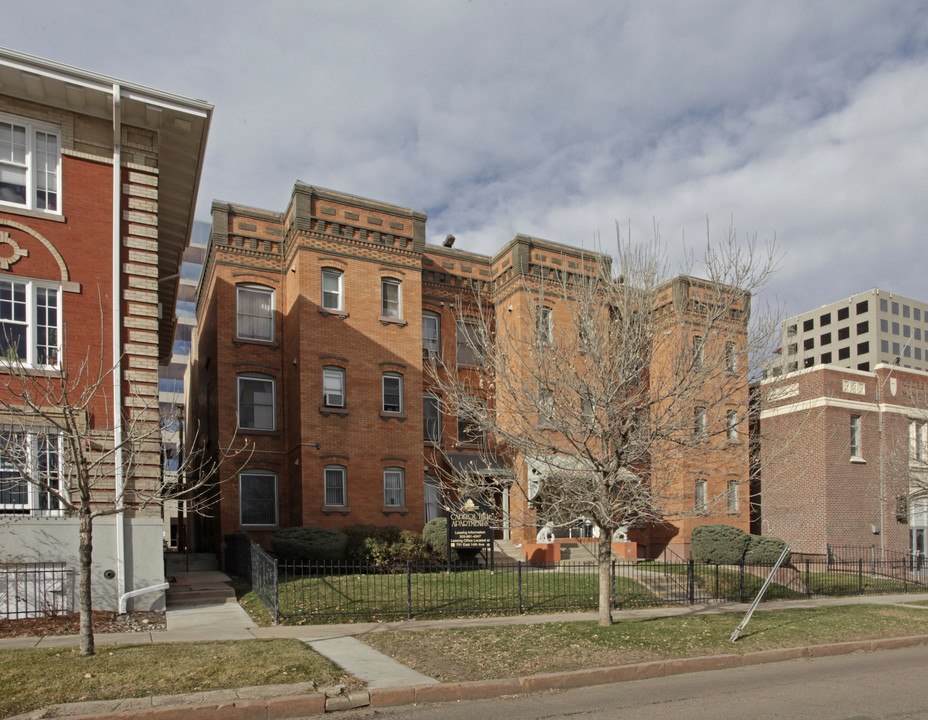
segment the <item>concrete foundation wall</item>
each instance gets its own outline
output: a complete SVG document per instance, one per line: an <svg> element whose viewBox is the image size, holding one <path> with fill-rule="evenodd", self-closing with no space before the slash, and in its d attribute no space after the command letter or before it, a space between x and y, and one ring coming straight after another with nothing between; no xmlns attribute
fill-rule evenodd
<svg viewBox="0 0 928 720"><path fill-rule="evenodd" d="M61 562L74 571L74 611L78 609L77 603L79 524L76 518L19 518L6 516L0 526L0 563L26 563ZM161 517L125 519L126 592L165 583ZM115 553L116 521L114 517L97 518L93 525L93 563L92 578L93 606L95 610L119 611L119 598L116 576L117 568ZM128 611L165 610L165 595L163 589L128 600Z"/></svg>

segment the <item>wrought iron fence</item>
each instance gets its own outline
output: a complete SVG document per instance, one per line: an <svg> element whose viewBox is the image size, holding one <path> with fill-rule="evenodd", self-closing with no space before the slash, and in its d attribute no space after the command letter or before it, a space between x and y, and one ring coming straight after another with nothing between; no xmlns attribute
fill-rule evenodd
<svg viewBox="0 0 928 720"><path fill-rule="evenodd" d="M0 565L0 619L21 619L73 613L75 605L75 573L62 562L56 563L21 563Z"/></svg>
<svg viewBox="0 0 928 720"><path fill-rule="evenodd" d="M494 570L479 565L454 565L449 573L447 565L406 565L391 568L349 564L319 564L280 562L253 545L249 563L252 586L280 623L312 623L436 618L444 616L505 615L597 609L599 593L599 566L592 562L523 563L501 566ZM614 609L667 605L722 602L751 602L770 573L770 567L704 565L678 559L673 561L613 562L609 569L611 604ZM927 589L906 565L891 561L881 563L812 561L808 559L778 570L763 600L798 599L806 597L896 593Z"/></svg>

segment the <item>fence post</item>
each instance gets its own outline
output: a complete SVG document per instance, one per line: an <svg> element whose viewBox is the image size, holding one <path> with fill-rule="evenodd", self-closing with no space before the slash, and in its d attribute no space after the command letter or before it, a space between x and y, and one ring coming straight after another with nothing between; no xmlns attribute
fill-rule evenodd
<svg viewBox="0 0 928 720"><path fill-rule="evenodd" d="M409 560L406 564L407 576L407 619L412 620L412 602L411 579L411 565Z"/></svg>
<svg viewBox="0 0 928 720"><path fill-rule="evenodd" d="M812 596L812 591L810 581L810 562L808 558L805 561L805 574L806 578L805 580L807 591L807 596L810 597Z"/></svg>
<svg viewBox="0 0 928 720"><path fill-rule="evenodd" d="M611 590L610 607L617 608L618 606L616 602L615 580L616 576L616 564L615 560L611 560Z"/></svg>
<svg viewBox="0 0 928 720"><path fill-rule="evenodd" d="M875 545L871 545L871 561L872 573L875 577L876 571ZM880 558L885 559L886 558Z"/></svg>
<svg viewBox="0 0 928 720"><path fill-rule="evenodd" d="M860 557L858 560L858 569L859 591L859 595L863 595L863 589L862 566L862 560Z"/></svg>
<svg viewBox="0 0 928 720"><path fill-rule="evenodd" d="M743 557L740 562L739 573L739 602L745 602L745 565Z"/></svg>
<svg viewBox="0 0 928 720"><path fill-rule="evenodd" d="M274 625L280 625L279 619L280 613L279 609L280 605L279 594L279 561L275 557L274 561L273 570L274 602Z"/></svg>
<svg viewBox="0 0 928 720"><path fill-rule="evenodd" d="M695 603L695 578L694 561L691 556L688 562L688 600L691 605Z"/></svg>
<svg viewBox="0 0 928 720"><path fill-rule="evenodd" d="M523 606L522 583L522 561L518 561L517 567L518 569L517 573L518 585L518 592L519 614L523 614Z"/></svg>

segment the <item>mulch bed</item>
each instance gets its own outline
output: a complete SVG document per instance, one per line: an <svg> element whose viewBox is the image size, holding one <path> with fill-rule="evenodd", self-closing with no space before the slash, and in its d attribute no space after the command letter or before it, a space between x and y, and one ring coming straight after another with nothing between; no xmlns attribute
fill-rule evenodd
<svg viewBox="0 0 928 720"><path fill-rule="evenodd" d="M80 617L78 613L21 619L0 619L0 638L37 637L64 635L78 635L80 630ZM164 612L134 612L122 615L107 611L93 611L93 632L97 634L143 632L166 629L166 616Z"/></svg>

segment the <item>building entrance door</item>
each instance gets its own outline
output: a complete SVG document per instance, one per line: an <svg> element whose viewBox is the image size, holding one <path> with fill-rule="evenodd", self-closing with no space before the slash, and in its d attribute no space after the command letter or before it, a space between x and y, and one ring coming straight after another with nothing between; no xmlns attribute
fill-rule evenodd
<svg viewBox="0 0 928 720"><path fill-rule="evenodd" d="M928 540L928 528L920 527L912 527L910 530L910 549L912 556L912 572L919 572L925 569L925 565L926 553L928 553L928 546L925 545Z"/></svg>

